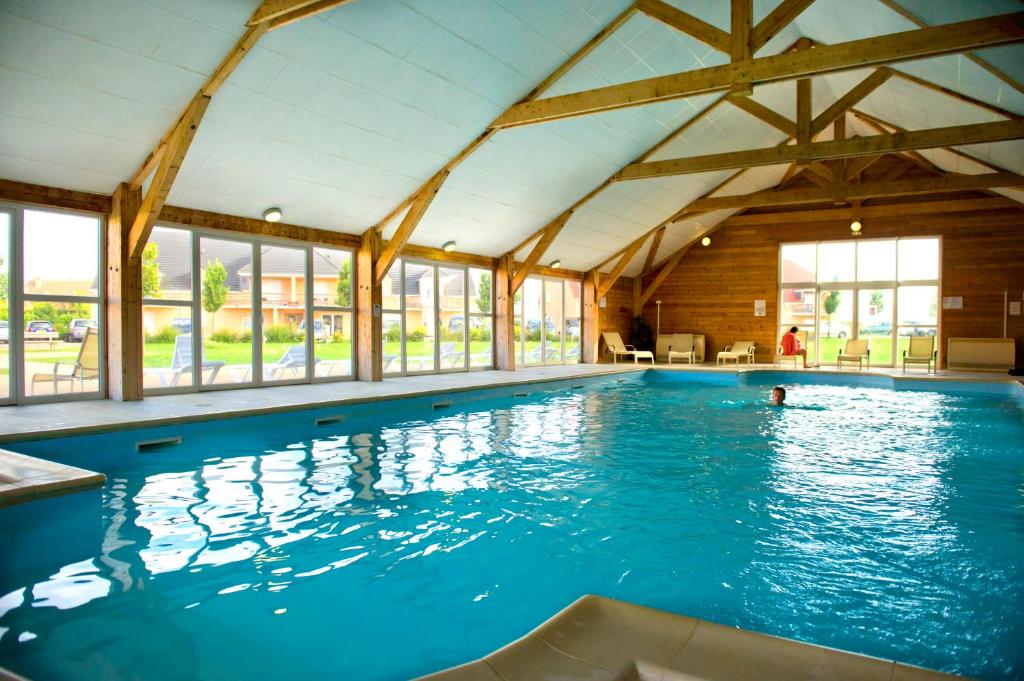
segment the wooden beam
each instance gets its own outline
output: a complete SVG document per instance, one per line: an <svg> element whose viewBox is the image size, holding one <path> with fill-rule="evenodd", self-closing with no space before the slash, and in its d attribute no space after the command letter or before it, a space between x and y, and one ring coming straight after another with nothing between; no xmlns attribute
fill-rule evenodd
<svg viewBox="0 0 1024 681"><path fill-rule="evenodd" d="M957 145L964 145L1020 139L1024 136L1024 121L1003 121L993 123L973 124L915 131L908 131L838 140L791 145L632 164L618 174L619 180L628 180L738 168L853 157Z"/></svg>
<svg viewBox="0 0 1024 681"><path fill-rule="evenodd" d="M771 39L780 32L811 4L815 0L784 0L751 30L751 50L755 53Z"/></svg>
<svg viewBox="0 0 1024 681"><path fill-rule="evenodd" d="M975 175L947 175L939 177L920 177L899 182L883 181L849 185L825 189L768 190L739 195L698 199L690 205L690 209L708 211L735 208L744 208L841 201L872 198L893 197L1005 187L1024 186L1024 177L1012 172L1000 172Z"/></svg>
<svg viewBox="0 0 1024 681"><path fill-rule="evenodd" d="M374 277L376 285L379 286L398 256L399 252L405 245L443 185L449 174L449 170L443 170L434 176L421 193L416 198L394 234L384 247L374 267Z"/></svg>
<svg viewBox="0 0 1024 681"><path fill-rule="evenodd" d="M267 24L260 24L247 29L239 39L228 54L206 80L199 90L196 97L211 97L215 94L268 28ZM141 187L160 162L175 132L180 129L183 121L195 103L195 98L171 126L142 164L129 179L129 185L136 187Z"/></svg>
<svg viewBox="0 0 1024 681"><path fill-rule="evenodd" d="M210 102L210 95L197 95L183 117L178 128L170 139L132 226L127 245L131 259L140 259L151 231L160 213L195 134Z"/></svg>
<svg viewBox="0 0 1024 681"><path fill-rule="evenodd" d="M107 220L106 245L107 261L106 284L107 291L106 302L107 388L109 397L115 400L134 401L143 399L142 260L128 257L127 241L142 200L140 189L122 182L111 197L111 209Z"/></svg>
<svg viewBox="0 0 1024 681"><path fill-rule="evenodd" d="M904 158L902 162L893 168L880 179L880 181L887 182L892 181L903 175L908 170L917 164L911 159Z"/></svg>
<svg viewBox="0 0 1024 681"><path fill-rule="evenodd" d="M599 300L597 293L599 275L596 270L590 270L585 276L582 289L581 350L581 362L591 364L599 362L598 350L599 346L599 321L600 313Z"/></svg>
<svg viewBox="0 0 1024 681"><path fill-rule="evenodd" d="M641 308L672 272L689 249L693 245L694 241L692 241L687 244L673 253L662 266L660 270L650 284L645 288L643 288L638 298L634 303L634 307Z"/></svg>
<svg viewBox="0 0 1024 681"><path fill-rule="evenodd" d="M534 100L600 45L606 39L637 12L636 4L632 4L625 9L608 24L522 98L519 103L528 102ZM453 170L494 135L497 131L492 124L443 166L441 170ZM421 193L429 182L428 180L381 219L377 225L378 232L413 202L416 196Z"/></svg>
<svg viewBox="0 0 1024 681"><path fill-rule="evenodd" d="M884 154L876 154L878 155L867 156L851 159L846 169L845 180L850 181L857 177L870 166L884 156Z"/></svg>
<svg viewBox="0 0 1024 681"><path fill-rule="evenodd" d="M665 226L661 226L656 231L650 247L643 267L641 273L641 277L651 271L667 227Z"/></svg>
<svg viewBox="0 0 1024 681"><path fill-rule="evenodd" d="M784 133L790 137L796 136L797 132L795 123L784 116L748 97L733 97L728 99L729 103L753 116Z"/></svg>
<svg viewBox="0 0 1024 681"><path fill-rule="evenodd" d="M798 80L796 84L796 95L797 99L796 104L797 119L796 126L797 132L796 137L798 144L805 144L811 142L812 134L811 130L812 82L810 78L804 78Z"/></svg>
<svg viewBox="0 0 1024 681"><path fill-rule="evenodd" d="M65 189L43 185L0 179L0 200L71 209L107 214L111 212L111 196Z"/></svg>
<svg viewBox="0 0 1024 681"><path fill-rule="evenodd" d="M277 16L268 22L269 26L268 30L272 31L351 2L353 0L318 0L295 9L285 14Z"/></svg>
<svg viewBox="0 0 1024 681"><path fill-rule="evenodd" d="M529 275L531 270L537 263L571 217L573 211L566 211L548 225L543 234L526 259L521 267L516 268L511 285L511 295L515 294Z"/></svg>
<svg viewBox="0 0 1024 681"><path fill-rule="evenodd" d="M621 256L615 266L610 273L601 276L601 282L598 291L598 298L605 296L622 274L631 261L646 242L649 236L649 233L633 241Z"/></svg>
<svg viewBox="0 0 1024 681"><path fill-rule="evenodd" d="M517 104L496 119L491 128L505 128L531 124L730 89L736 83L767 83L948 54L1021 42L1024 38L1024 13L1020 12L824 46L652 78Z"/></svg>
<svg viewBox="0 0 1024 681"><path fill-rule="evenodd" d="M256 26L284 16L305 10L315 5L322 4L322 0L266 0L257 8L248 21L248 26ZM352 0L331 0L331 6L343 5Z"/></svg>
<svg viewBox="0 0 1024 681"><path fill-rule="evenodd" d="M892 70L884 67L877 69L841 97L815 118L810 125L810 131L812 136L821 132L829 125L887 81L893 74Z"/></svg>
<svg viewBox="0 0 1024 681"><path fill-rule="evenodd" d="M934 201L923 201L901 204L888 204L877 206L863 206L857 211L851 208L831 208L737 215L728 218L719 224L726 226L742 226L851 220L856 215L866 219L898 219L912 216L923 215L977 212L1010 209L1020 211L1020 204L1006 197L987 197L972 199L957 199Z"/></svg>
<svg viewBox="0 0 1024 681"><path fill-rule="evenodd" d="M1016 119L1022 117L1017 114L1008 110L951 89L936 84L929 81L898 70L892 70L893 76L926 88L946 95L968 104L984 109L1009 119Z"/></svg>
<svg viewBox="0 0 1024 681"><path fill-rule="evenodd" d="M859 118L866 124L880 134L888 134L891 132L905 132L904 129L889 123L880 120L856 110L851 110L855 116ZM916 151L906 151L901 153L911 160L917 165L926 171L941 175L946 173L942 169Z"/></svg>
<svg viewBox="0 0 1024 681"><path fill-rule="evenodd" d="M730 52L732 63L748 62L751 58L752 0L731 0L731 41Z"/></svg>
<svg viewBox="0 0 1024 681"><path fill-rule="evenodd" d="M383 353L382 302L382 287L375 281L374 272L375 263L379 260L381 248L381 238L376 229L370 228L362 235L360 246L356 252L355 263L356 297L355 321L356 325L355 362L356 378L361 381L377 382L382 380L383 374L382 357Z"/></svg>
<svg viewBox="0 0 1024 681"><path fill-rule="evenodd" d="M731 47L730 51L731 63L736 64L749 62L752 56L751 43L752 17L752 0L731 0ZM749 78L737 77L729 86L729 97L745 96L750 97L753 93L753 83Z"/></svg>
<svg viewBox="0 0 1024 681"><path fill-rule="evenodd" d="M1019 92L1024 92L1024 84L1014 78L1005 72L993 65L976 53L968 52L965 56ZM929 25L918 16L905 8L894 0L879 0L885 5L920 27L925 27Z"/></svg>
<svg viewBox="0 0 1024 681"><path fill-rule="evenodd" d="M661 0L638 0L636 7L639 11L722 52L729 54L731 50L731 39L730 34L713 25L708 23Z"/></svg>
<svg viewBox="0 0 1024 681"><path fill-rule="evenodd" d="M498 259L494 281L495 305L495 346L494 350L495 368L501 370L515 370L515 356L514 349L515 335L514 330L515 324L514 293L511 288L514 266L512 254L507 254Z"/></svg>

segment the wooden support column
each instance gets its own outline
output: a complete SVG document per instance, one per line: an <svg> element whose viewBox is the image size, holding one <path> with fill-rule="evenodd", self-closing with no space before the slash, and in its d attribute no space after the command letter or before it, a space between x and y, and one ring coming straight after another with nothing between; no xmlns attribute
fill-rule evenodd
<svg viewBox="0 0 1024 681"><path fill-rule="evenodd" d="M596 269L586 273L583 283L581 334L581 359L583 363L593 364L598 363L599 359L600 308L599 304L600 300L597 294L599 283L599 275Z"/></svg>
<svg viewBox="0 0 1024 681"><path fill-rule="evenodd" d="M730 48L731 61L734 64L751 61L752 0L731 0L731 40ZM733 81L729 90L729 97L748 96L753 95L753 83L747 79Z"/></svg>
<svg viewBox="0 0 1024 681"><path fill-rule="evenodd" d="M806 144L811 142L811 110L812 82L810 78L798 79L796 88L797 96L796 108L797 112L796 136L798 144Z"/></svg>
<svg viewBox="0 0 1024 681"><path fill-rule="evenodd" d="M130 258L129 247L130 231L142 203L141 190L122 182L113 194L111 209L107 222L106 246L107 254L106 342L107 346L107 382L108 396L112 399L126 401L142 400L143 394L142 280L141 271L141 258Z"/></svg>
<svg viewBox="0 0 1024 681"><path fill-rule="evenodd" d="M375 228L370 228L363 234L361 244L356 255L356 281L357 285L356 310L356 354L357 378L361 381L382 381L382 288L376 282L374 276L374 266L380 256L381 248L381 237Z"/></svg>
<svg viewBox="0 0 1024 681"><path fill-rule="evenodd" d="M495 346L494 350L495 368L501 370L515 370L514 341L514 327L515 323L514 296L512 289L512 282L514 262L514 256L511 252L500 258L495 273Z"/></svg>

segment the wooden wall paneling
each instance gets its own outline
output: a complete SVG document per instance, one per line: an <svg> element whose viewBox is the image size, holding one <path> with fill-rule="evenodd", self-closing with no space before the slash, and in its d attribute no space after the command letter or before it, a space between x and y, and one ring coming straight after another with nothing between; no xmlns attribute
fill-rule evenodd
<svg viewBox="0 0 1024 681"><path fill-rule="evenodd" d="M692 332L706 334L707 358L736 340L755 340L758 344L758 361L770 361L778 340L778 260L780 243L807 241L851 240L848 216L802 221L791 219L795 211L775 218L772 214L740 216L729 221L757 218L757 223L742 222L718 230L711 248L691 249L645 304L644 316L653 319L655 298L661 299L662 329L671 332ZM864 220L863 238L935 236L942 237L941 296L963 296L965 309L940 311L940 356L949 337L1002 337L1004 288L1009 291L1010 300L1021 300L1024 280L1024 210L1005 208L965 213L943 210L948 201L931 202L933 212L902 216L884 216L885 206L865 206L861 211L872 211ZM1024 360L1024 316L1008 317L1008 334L1016 338L1018 362ZM766 299L766 317L753 316L753 300ZM828 211L807 211L819 215Z"/></svg>

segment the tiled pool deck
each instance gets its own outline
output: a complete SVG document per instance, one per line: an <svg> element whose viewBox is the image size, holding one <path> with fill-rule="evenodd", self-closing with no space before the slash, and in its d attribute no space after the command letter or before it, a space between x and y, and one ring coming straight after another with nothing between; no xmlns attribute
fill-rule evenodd
<svg viewBox="0 0 1024 681"><path fill-rule="evenodd" d="M650 363L589 364L524 368L514 371L485 371L390 378L378 383L351 381L345 382L242 389L149 397L136 403L102 400L0 407L0 443L94 431L255 414L267 412L382 400L600 375L650 369ZM1005 374L939 371L931 376L918 369L904 374L898 369L871 369L858 372L850 369L819 368L794 371L819 376L823 374L889 376L896 380L989 383L1013 383L1013 379ZM794 369L762 364L718 367L713 364L691 365L678 364L657 364L655 370L735 373L750 370L780 370L792 375Z"/></svg>

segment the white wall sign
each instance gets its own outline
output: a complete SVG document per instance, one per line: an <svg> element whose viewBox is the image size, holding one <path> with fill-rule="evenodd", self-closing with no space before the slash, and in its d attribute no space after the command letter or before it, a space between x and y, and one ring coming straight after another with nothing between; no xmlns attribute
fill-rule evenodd
<svg viewBox="0 0 1024 681"><path fill-rule="evenodd" d="M760 317L766 316L766 301L762 299L754 300L754 312L755 316Z"/></svg>
<svg viewBox="0 0 1024 681"><path fill-rule="evenodd" d="M1021 316L1021 301L1010 301L1009 304L1009 312L1008 312L1010 316Z"/></svg>
<svg viewBox="0 0 1024 681"><path fill-rule="evenodd" d="M948 296L942 298L942 306L944 310L958 310L963 309L963 300L962 296Z"/></svg>
<svg viewBox="0 0 1024 681"><path fill-rule="evenodd" d="M601 297L599 303L599 307L602 308L606 308L607 306L607 298L605 297Z"/></svg>

